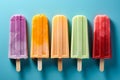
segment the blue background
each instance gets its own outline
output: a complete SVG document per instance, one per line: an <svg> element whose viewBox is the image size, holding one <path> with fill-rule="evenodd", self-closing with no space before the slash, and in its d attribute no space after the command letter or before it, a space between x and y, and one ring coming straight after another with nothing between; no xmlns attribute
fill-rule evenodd
<svg viewBox="0 0 120 80"><path fill-rule="evenodd" d="M0 0L0 80L118 80L120 77L120 1L118 0ZM63 71L61 72L60 73L57 69L57 59L43 59L43 71L39 72L38 73L37 68L36 61L31 60L30 58L26 60L22 60L22 71L19 73L16 72L15 67L15 62L8 59L8 52L9 32L9 21L11 16L15 14L22 14L26 17L28 26L28 35L29 51L30 51L31 31L31 20L33 16L37 14L40 14L43 13L47 15L49 20L50 30L50 34L51 32L51 21L53 16L57 14L63 14L68 17L69 23L69 34L71 34L71 23L72 17L79 14L87 16L89 23L89 29L90 55L91 53L92 45L93 21L94 17L98 14L106 14L110 17L111 21L111 26L112 46L112 59L105 60L105 70L102 74L99 70L99 60L89 59L83 60L83 68L82 72L77 72L76 67L76 60L74 59L64 59L63 62Z"/></svg>

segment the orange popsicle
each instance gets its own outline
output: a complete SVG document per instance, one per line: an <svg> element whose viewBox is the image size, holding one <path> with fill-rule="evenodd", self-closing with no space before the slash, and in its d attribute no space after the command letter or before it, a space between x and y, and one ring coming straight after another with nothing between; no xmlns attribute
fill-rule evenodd
<svg viewBox="0 0 120 80"><path fill-rule="evenodd" d="M43 14L39 15L35 15L32 20L32 37L31 41L32 39L31 44L31 58L37 58L38 60L38 70L42 70L42 58L49 58L49 44L48 29L48 21L47 17Z"/></svg>
<svg viewBox="0 0 120 80"><path fill-rule="evenodd" d="M52 36L51 51L51 58L59 58L58 61L58 70L61 71L62 71L62 58L69 58L69 49L68 34L68 25L67 18L63 15L58 15L53 17L52 26Z"/></svg>

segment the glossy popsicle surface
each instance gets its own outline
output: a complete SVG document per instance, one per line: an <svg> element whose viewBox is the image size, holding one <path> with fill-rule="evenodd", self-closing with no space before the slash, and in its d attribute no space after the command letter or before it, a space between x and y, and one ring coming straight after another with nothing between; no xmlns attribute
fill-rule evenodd
<svg viewBox="0 0 120 80"><path fill-rule="evenodd" d="M52 23L52 35L51 50L51 58L68 58L69 56L69 49L68 34L68 25L67 18L65 16L61 15L56 15L58 16L54 16Z"/></svg>
<svg viewBox="0 0 120 80"><path fill-rule="evenodd" d="M108 16L104 15L99 15L95 17L94 22L94 33L93 48L93 56L92 54L93 58L99 59L102 59L111 58L111 53L112 55L111 50L111 46L110 31L110 20Z"/></svg>
<svg viewBox="0 0 120 80"><path fill-rule="evenodd" d="M27 32L26 27L26 18L25 20L24 16L20 15L16 15L12 16L12 17L10 21L10 32L9 47L9 58L12 59L18 59L27 58L28 57L27 52L27 39L26 30Z"/></svg>
<svg viewBox="0 0 120 80"><path fill-rule="evenodd" d="M88 27L87 18L85 16L81 15L76 15L78 16L73 17L72 22L72 31L71 46L71 58L78 58L82 59L85 58L89 58L89 52L88 37Z"/></svg>
<svg viewBox="0 0 120 80"><path fill-rule="evenodd" d="M31 41L32 39L31 44L31 58L48 58L49 56L49 46L48 31L48 21L47 17L43 14L39 14L41 15L35 15L32 20L32 36Z"/></svg>

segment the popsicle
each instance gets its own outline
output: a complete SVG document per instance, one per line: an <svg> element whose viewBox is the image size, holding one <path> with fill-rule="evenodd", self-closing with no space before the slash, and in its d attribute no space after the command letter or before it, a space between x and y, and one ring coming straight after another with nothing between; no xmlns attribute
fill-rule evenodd
<svg viewBox="0 0 120 80"><path fill-rule="evenodd" d="M88 36L88 27L87 18L85 16L81 15L76 15L78 16L74 16L72 20L72 30L71 45L71 58L77 58L78 59L77 62L77 67L78 71L81 71L82 69L82 59L90 58L89 57L89 51Z"/></svg>
<svg viewBox="0 0 120 80"><path fill-rule="evenodd" d="M52 33L51 48L51 58L58 58L58 70L61 71L62 71L62 58L69 58L69 49L68 34L68 25L67 18L63 15L57 15L53 17L52 24Z"/></svg>
<svg viewBox="0 0 120 80"><path fill-rule="evenodd" d="M21 70L20 59L27 59L28 58L27 51L27 37L26 33L27 35L26 21L25 17L21 15L15 15L11 17L10 24L10 32L9 47L9 52L8 57L11 59L16 59L16 70L19 72Z"/></svg>
<svg viewBox="0 0 120 80"><path fill-rule="evenodd" d="M42 58L49 58L49 44L48 29L48 21L47 17L43 14L38 14L40 15L35 15L32 20L32 35L31 39L32 37L31 41L32 39L31 44L31 58L34 58L32 59L37 58L38 60L38 70L41 71L42 69Z"/></svg>
<svg viewBox="0 0 120 80"><path fill-rule="evenodd" d="M93 56L92 54L93 58L98 59L100 59L100 71L103 72L104 70L104 59L110 59L112 57L111 46L111 41L110 36L111 38L110 33L110 20L108 16L106 15L97 15L94 20L94 33L93 48Z"/></svg>

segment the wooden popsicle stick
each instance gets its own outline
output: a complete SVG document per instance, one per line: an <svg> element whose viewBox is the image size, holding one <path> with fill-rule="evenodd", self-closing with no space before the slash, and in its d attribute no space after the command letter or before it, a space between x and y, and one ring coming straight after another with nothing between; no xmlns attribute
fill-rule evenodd
<svg viewBox="0 0 120 80"><path fill-rule="evenodd" d="M21 71L21 68L20 59L16 59L16 71L19 72Z"/></svg>
<svg viewBox="0 0 120 80"><path fill-rule="evenodd" d="M78 59L77 62L77 69L78 71L82 71L82 59Z"/></svg>
<svg viewBox="0 0 120 80"><path fill-rule="evenodd" d="M104 70L104 59L100 59L100 71L103 72Z"/></svg>
<svg viewBox="0 0 120 80"><path fill-rule="evenodd" d="M62 71L62 59L58 59L58 70L61 71Z"/></svg>
<svg viewBox="0 0 120 80"><path fill-rule="evenodd" d="M38 58L38 71L41 71L42 69L42 59Z"/></svg>

